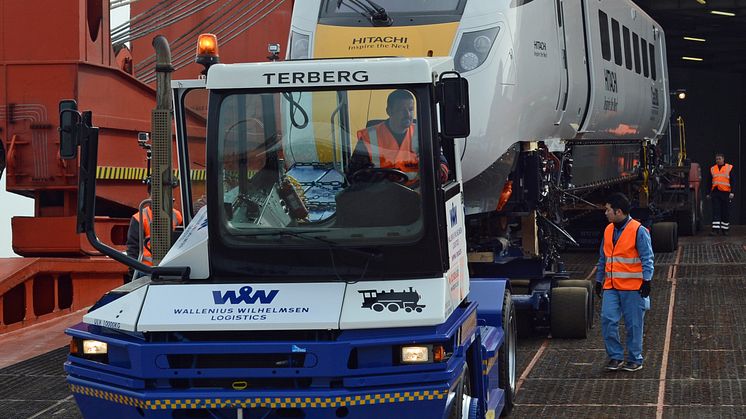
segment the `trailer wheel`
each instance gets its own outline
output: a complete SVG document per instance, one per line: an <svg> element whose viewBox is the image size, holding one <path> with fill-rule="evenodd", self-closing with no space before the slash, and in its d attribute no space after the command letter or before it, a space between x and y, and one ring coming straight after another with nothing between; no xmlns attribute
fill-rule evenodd
<svg viewBox="0 0 746 419"><path fill-rule="evenodd" d="M678 242L678 227L676 223L670 222L661 222L653 224L651 231L651 238L653 250L655 252L672 252L677 248Z"/></svg>
<svg viewBox="0 0 746 419"><path fill-rule="evenodd" d="M504 342L498 353L499 373L499 385L504 391L505 397L505 401L501 416L505 416L509 414L514 406L514 402L516 389L516 350L517 326L516 311L512 301L512 297L510 291L506 290L504 297L502 312L502 323L505 334Z"/></svg>
<svg viewBox="0 0 746 419"><path fill-rule="evenodd" d="M587 287L557 287L552 289L551 293L550 308L550 320L552 337L559 338L586 338L588 330L588 310L589 300Z"/></svg>
<svg viewBox="0 0 746 419"><path fill-rule="evenodd" d="M691 191L688 196L689 202L688 208L683 210L677 211L677 216L676 218L678 226L680 226L682 235L687 236L695 235L697 230L697 208L693 193Z"/></svg>
<svg viewBox="0 0 746 419"><path fill-rule="evenodd" d="M570 287L586 287L588 294L588 299L587 326L588 330L592 329L594 318L594 311L595 297L594 286L593 281L589 280L576 280L568 279L566 280L561 280L557 282L557 286L565 288Z"/></svg>

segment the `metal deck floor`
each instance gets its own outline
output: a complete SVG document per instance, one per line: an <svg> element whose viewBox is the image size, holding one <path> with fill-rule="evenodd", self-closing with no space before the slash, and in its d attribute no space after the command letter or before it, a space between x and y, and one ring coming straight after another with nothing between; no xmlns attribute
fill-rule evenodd
<svg viewBox="0 0 746 419"><path fill-rule="evenodd" d="M678 252L657 255L651 309L646 316L644 346L645 363L642 371L608 373L603 371L606 357L597 321L589 338L582 340L558 340L538 338L520 339L517 356L520 388L511 418L556 417L589 418L643 417L674 418L746 418L746 268L746 229L736 228L728 238L703 236L680 238ZM77 418L81 416L67 387L62 366L68 348L62 348L0 370L0 418ZM587 278L597 261L597 252L566 254L567 268L574 278Z"/></svg>

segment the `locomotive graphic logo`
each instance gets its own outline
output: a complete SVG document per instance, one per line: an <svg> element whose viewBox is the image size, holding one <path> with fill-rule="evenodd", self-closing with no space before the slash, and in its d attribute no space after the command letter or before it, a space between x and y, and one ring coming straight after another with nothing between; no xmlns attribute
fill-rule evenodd
<svg viewBox="0 0 746 419"><path fill-rule="evenodd" d="M357 291L363 295L363 302L361 308L368 308L377 312L381 312L387 309L391 312L396 312L400 310L407 312L421 312L427 306L419 304L421 297L411 286L408 291L406 290L399 292L392 289L390 291L364 290Z"/></svg>

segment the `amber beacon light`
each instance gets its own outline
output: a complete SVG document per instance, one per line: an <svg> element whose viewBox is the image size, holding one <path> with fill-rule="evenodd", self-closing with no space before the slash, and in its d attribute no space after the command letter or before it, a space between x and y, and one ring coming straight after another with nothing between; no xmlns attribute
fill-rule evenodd
<svg viewBox="0 0 746 419"><path fill-rule="evenodd" d="M198 39L196 58L196 62L204 66L205 68L202 74L206 74L210 66L219 62L218 44L216 35L207 33L208 34L201 34Z"/></svg>

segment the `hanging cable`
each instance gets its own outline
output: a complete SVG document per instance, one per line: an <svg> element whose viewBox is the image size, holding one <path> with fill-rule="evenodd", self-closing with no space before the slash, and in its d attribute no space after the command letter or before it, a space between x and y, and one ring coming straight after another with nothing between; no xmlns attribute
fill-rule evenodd
<svg viewBox="0 0 746 419"><path fill-rule="evenodd" d="M235 6L226 11L222 16L228 18L222 20L223 24L217 27L204 29L204 26L214 22L200 22L201 32L215 33L221 40L221 45L225 45L255 25L282 5L286 0L281 0L277 2L257 2L252 5L242 5L237 11ZM181 36L178 42L174 42L173 65L177 70L192 63L192 37ZM151 65L145 67L141 72L136 72L138 79L146 83L151 83L156 77ZM196 27L188 32L198 32ZM147 63L149 59L145 59L141 64Z"/></svg>
<svg viewBox="0 0 746 419"><path fill-rule="evenodd" d="M171 4L168 10L156 17L145 20L132 22L130 30L120 30L112 33L112 44L119 44L132 41L162 29L194 14L213 4L216 0L201 1L197 0L183 0L180 2Z"/></svg>

